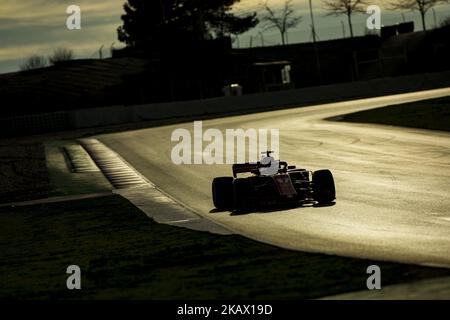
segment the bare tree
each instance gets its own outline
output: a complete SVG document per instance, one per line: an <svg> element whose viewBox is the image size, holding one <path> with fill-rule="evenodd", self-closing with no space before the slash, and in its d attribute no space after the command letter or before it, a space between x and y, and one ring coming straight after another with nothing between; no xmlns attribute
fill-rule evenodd
<svg viewBox="0 0 450 320"><path fill-rule="evenodd" d="M51 56L49 56L49 61L51 65L54 65L60 62L65 61L71 60L74 58L74 54L72 50L64 48L56 48Z"/></svg>
<svg viewBox="0 0 450 320"><path fill-rule="evenodd" d="M287 34L288 30L294 28L301 22L302 18L301 16L295 14L293 7L292 0L285 0L283 8L280 12L277 12L269 6L268 1L263 4L263 8L265 13L261 18L262 21L266 23L267 26L266 29L271 29L276 28L280 32L283 46L287 41Z"/></svg>
<svg viewBox="0 0 450 320"><path fill-rule="evenodd" d="M41 68L43 68L47 66L47 59L43 56L36 55L32 55L27 58L24 63L20 66L20 70L23 71Z"/></svg>
<svg viewBox="0 0 450 320"><path fill-rule="evenodd" d="M423 30L426 31L426 14L430 9L439 4L445 3L449 3L449 0L394 0L390 5L391 9L396 10L408 10L419 11L422 20Z"/></svg>
<svg viewBox="0 0 450 320"><path fill-rule="evenodd" d="M352 15L355 13L361 13L366 11L367 2L364 0L322 0L326 10L330 12L328 15L346 15L347 17L350 33L350 34L353 39L354 35L352 21Z"/></svg>

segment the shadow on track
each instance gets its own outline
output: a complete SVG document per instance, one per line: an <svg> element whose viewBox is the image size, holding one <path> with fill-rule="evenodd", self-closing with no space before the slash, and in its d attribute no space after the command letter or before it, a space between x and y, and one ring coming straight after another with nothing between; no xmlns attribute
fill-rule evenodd
<svg viewBox="0 0 450 320"><path fill-rule="evenodd" d="M219 209L215 208L209 211L209 213L216 213L229 212L231 216L236 216L248 214L253 213L260 214L271 213L286 210L297 208L312 207L317 208L326 207L330 207L336 205L336 202L332 202L327 204L311 203L307 203L299 205L297 204L285 204L271 205L264 208L259 208L244 210L234 210L230 211L230 210Z"/></svg>

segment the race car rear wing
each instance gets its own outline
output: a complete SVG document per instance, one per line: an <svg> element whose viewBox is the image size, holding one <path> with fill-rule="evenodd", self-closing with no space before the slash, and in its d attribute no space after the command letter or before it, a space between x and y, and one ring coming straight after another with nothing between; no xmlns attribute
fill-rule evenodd
<svg viewBox="0 0 450 320"><path fill-rule="evenodd" d="M233 173L233 177L236 178L238 173L247 173L247 172L259 175L259 168L268 167L270 166L270 163L266 165L259 163L261 162L257 162L255 163L254 163L233 164L232 169ZM279 162L280 171L282 172L286 172L288 166L287 162L283 161Z"/></svg>
<svg viewBox="0 0 450 320"><path fill-rule="evenodd" d="M248 172L256 174L260 171L258 170L261 166L261 163L259 162L255 163L251 163L237 164L233 164L232 169L233 173L233 177L236 178L238 173L246 173Z"/></svg>

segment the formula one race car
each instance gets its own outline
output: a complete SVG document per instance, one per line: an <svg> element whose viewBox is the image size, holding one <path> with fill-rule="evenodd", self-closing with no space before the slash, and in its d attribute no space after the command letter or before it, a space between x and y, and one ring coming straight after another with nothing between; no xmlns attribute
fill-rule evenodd
<svg viewBox="0 0 450 320"><path fill-rule="evenodd" d="M253 163L234 164L232 167L233 173L233 177L218 177L213 180L212 185L212 194L215 207L220 210L235 210L240 211L253 209L265 205L288 203L294 203L331 204L335 199L335 186L332 174L329 170L320 170L312 172L305 169L298 169L294 166L288 166L287 162L275 160L270 154L273 152L267 151L259 162ZM237 178L237 175L242 173L251 173L249 177Z"/></svg>

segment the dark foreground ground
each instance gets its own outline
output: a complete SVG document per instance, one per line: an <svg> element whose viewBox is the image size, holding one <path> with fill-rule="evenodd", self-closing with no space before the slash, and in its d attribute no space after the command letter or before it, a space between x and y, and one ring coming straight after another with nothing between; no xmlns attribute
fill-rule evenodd
<svg viewBox="0 0 450 320"><path fill-rule="evenodd" d="M343 121L381 124L437 130L450 131L450 97L443 98L436 99L398 105L349 114L344 116Z"/></svg>
<svg viewBox="0 0 450 320"><path fill-rule="evenodd" d="M223 236L164 225L156 223L120 196L109 196L101 198L32 206L0 208L0 298L27 299L290 299L315 298L339 293L366 289L366 268L374 263L382 267L382 286L426 278L450 275L450 270L372 261L291 251L252 241L237 235ZM66 290L66 268L73 264L81 266L82 290Z"/></svg>

